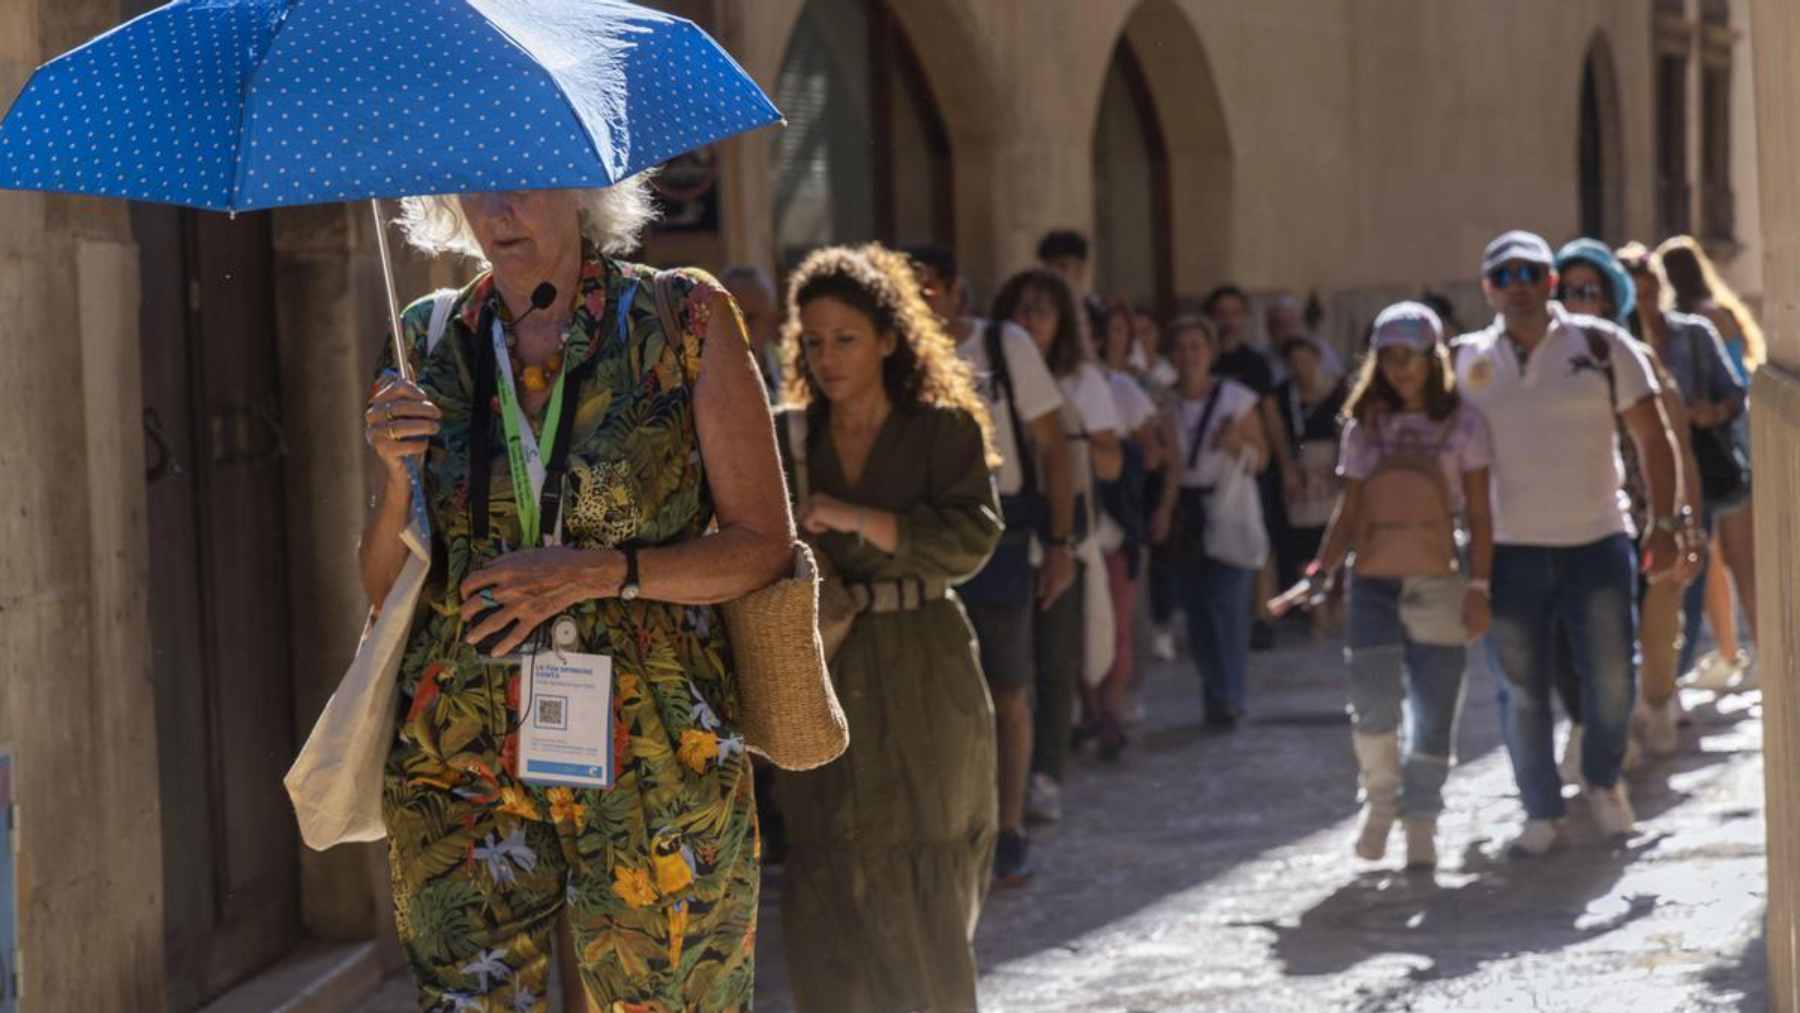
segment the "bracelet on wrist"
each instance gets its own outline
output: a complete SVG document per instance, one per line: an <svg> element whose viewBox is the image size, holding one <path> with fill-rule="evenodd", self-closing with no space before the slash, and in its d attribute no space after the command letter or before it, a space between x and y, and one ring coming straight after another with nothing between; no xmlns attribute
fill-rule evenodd
<svg viewBox="0 0 1800 1013"><path fill-rule="evenodd" d="M1485 578L1472 578L1467 583L1468 590L1477 592L1486 597L1491 597L1491 583L1489 579Z"/></svg>

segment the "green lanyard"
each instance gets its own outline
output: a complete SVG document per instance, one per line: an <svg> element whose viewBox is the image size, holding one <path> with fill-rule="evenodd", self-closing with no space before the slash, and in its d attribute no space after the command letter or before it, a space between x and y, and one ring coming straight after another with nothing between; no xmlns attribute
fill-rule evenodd
<svg viewBox="0 0 1800 1013"><path fill-rule="evenodd" d="M569 366L566 358L555 380L546 413L542 438L527 449L523 412L520 406L506 351L503 326L496 320L493 333L497 371L497 385L506 440L510 473L522 534L522 547L538 547L541 537L542 508L540 497L545 474L541 454L545 448L554 449ZM535 483L531 467L532 462L537 464Z"/></svg>

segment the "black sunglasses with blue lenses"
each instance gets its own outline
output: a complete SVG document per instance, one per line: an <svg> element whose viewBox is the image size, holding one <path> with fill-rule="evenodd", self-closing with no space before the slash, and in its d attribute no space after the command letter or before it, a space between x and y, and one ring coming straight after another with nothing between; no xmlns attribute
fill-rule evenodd
<svg viewBox="0 0 1800 1013"><path fill-rule="evenodd" d="M1490 271L1487 276L1491 284L1496 288L1503 289L1509 287L1516 282L1535 286L1547 276L1547 268L1542 265L1529 263L1504 264Z"/></svg>

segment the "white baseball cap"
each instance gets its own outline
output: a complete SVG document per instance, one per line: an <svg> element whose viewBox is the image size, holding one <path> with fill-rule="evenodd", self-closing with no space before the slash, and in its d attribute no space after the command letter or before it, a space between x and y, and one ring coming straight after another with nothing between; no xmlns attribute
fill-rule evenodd
<svg viewBox="0 0 1800 1013"><path fill-rule="evenodd" d="M1420 352L1428 352L1443 339L1443 324L1435 311L1425 304L1415 301L1405 301L1387 307L1375 320L1370 348L1378 352L1384 347L1405 346Z"/></svg>
<svg viewBox="0 0 1800 1013"><path fill-rule="evenodd" d="M1521 230L1513 230L1500 235L1487 246L1484 252L1481 270L1484 275L1508 261L1516 260L1538 264L1551 269L1555 262L1551 249L1547 241L1537 234Z"/></svg>

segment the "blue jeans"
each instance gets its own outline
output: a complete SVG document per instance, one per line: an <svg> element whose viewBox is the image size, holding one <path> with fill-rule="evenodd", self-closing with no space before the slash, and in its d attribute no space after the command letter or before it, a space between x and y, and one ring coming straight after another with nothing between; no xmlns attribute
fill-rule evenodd
<svg viewBox="0 0 1800 1013"><path fill-rule="evenodd" d="M1493 625L1487 638L1490 663L1498 674L1502 728L1527 815L1534 819L1557 819L1565 813L1553 744L1550 693L1553 671L1553 640L1557 624L1566 625L1573 648L1572 662L1579 682L1584 733L1582 775L1593 788L1609 788L1618 782L1625 751L1636 680L1636 549L1622 533L1587 545L1564 547L1497 545L1493 571Z"/></svg>
<svg viewBox="0 0 1800 1013"><path fill-rule="evenodd" d="M1399 731L1404 703L1407 734L1404 753L1401 810L1403 816L1434 817L1444 809L1442 791L1452 759L1456 725L1462 705L1467 648L1419 643L1408 638L1399 613L1402 580L1352 576L1348 586L1346 659L1348 663L1350 710L1355 731L1365 734L1387 734Z"/></svg>
<svg viewBox="0 0 1800 1013"><path fill-rule="evenodd" d="M1255 572L1208 559L1177 564L1179 589L1186 617L1190 649L1203 684L1205 712L1209 718L1219 719L1241 715L1245 708L1251 613L1250 591Z"/></svg>

